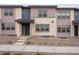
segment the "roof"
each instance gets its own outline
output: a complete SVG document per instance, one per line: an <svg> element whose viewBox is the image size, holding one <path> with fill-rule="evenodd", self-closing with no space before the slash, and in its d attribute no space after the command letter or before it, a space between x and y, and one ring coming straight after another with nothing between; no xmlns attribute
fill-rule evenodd
<svg viewBox="0 0 79 59"><path fill-rule="evenodd" d="M61 7L63 8L59 7L56 9L61 10L65 10L63 9L68 10L76 9L77 8L65 7Z"/></svg>
<svg viewBox="0 0 79 59"><path fill-rule="evenodd" d="M56 8L58 10L73 10L71 9L78 11L79 9L79 8L69 7L59 7L56 5L31 5L27 6L21 5L0 5L0 8L26 8L24 9L33 8Z"/></svg>
<svg viewBox="0 0 79 59"><path fill-rule="evenodd" d="M17 22L22 24L33 23L34 23L34 19L17 19L19 20L14 20Z"/></svg>
<svg viewBox="0 0 79 59"><path fill-rule="evenodd" d="M28 7L33 8L57 8L57 6L55 5L31 5Z"/></svg>
<svg viewBox="0 0 79 59"><path fill-rule="evenodd" d="M4 8L11 7L17 8L24 7L21 5L0 5L0 8Z"/></svg>
<svg viewBox="0 0 79 59"><path fill-rule="evenodd" d="M74 25L79 25L79 20L74 20L76 21L72 21Z"/></svg>

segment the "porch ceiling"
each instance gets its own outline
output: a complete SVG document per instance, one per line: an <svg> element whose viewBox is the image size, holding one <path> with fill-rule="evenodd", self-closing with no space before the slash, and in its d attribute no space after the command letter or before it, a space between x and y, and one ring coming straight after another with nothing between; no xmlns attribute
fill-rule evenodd
<svg viewBox="0 0 79 59"><path fill-rule="evenodd" d="M22 24L33 23L34 23L34 19L19 19L15 20L15 21Z"/></svg>
<svg viewBox="0 0 79 59"><path fill-rule="evenodd" d="M79 25L79 20L74 20L76 21L72 21L73 25L76 25L74 26Z"/></svg>

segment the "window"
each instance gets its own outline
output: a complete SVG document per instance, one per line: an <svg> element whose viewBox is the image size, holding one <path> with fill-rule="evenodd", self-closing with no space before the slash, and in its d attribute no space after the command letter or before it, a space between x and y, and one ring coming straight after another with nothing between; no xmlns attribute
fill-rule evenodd
<svg viewBox="0 0 79 59"><path fill-rule="evenodd" d="M4 13L5 16L8 16L8 13Z"/></svg>
<svg viewBox="0 0 79 59"><path fill-rule="evenodd" d="M38 17L47 17L47 10L43 9L39 9L38 12Z"/></svg>
<svg viewBox="0 0 79 59"><path fill-rule="evenodd" d="M48 32L49 30L49 24L36 24L36 31L43 32Z"/></svg>
<svg viewBox="0 0 79 59"><path fill-rule="evenodd" d="M58 27L57 30L59 32L61 32L61 27Z"/></svg>
<svg viewBox="0 0 79 59"><path fill-rule="evenodd" d="M4 16L13 16L13 9L11 8L6 9L8 8L4 9Z"/></svg>
<svg viewBox="0 0 79 59"><path fill-rule="evenodd" d="M2 30L5 30L5 27L2 27Z"/></svg>
<svg viewBox="0 0 79 59"><path fill-rule="evenodd" d="M15 27L11 27L11 30L15 30Z"/></svg>
<svg viewBox="0 0 79 59"><path fill-rule="evenodd" d="M65 27L62 27L62 32L65 32Z"/></svg>
<svg viewBox="0 0 79 59"><path fill-rule="evenodd" d="M15 30L15 23L13 22L4 22L6 23L2 23L1 28L2 26L2 30Z"/></svg>
<svg viewBox="0 0 79 59"><path fill-rule="evenodd" d="M60 11L62 12L58 11L57 16L58 19L70 19L70 12L66 12L68 11L64 12L66 11Z"/></svg>
<svg viewBox="0 0 79 59"><path fill-rule="evenodd" d="M70 28L68 26L66 29L67 32L70 32Z"/></svg>
<svg viewBox="0 0 79 59"><path fill-rule="evenodd" d="M64 32L62 33L69 32L70 32L70 27L68 26L61 26L57 28L57 32L62 32L60 33Z"/></svg>
<svg viewBox="0 0 79 59"><path fill-rule="evenodd" d="M6 27L6 30L10 30L10 27Z"/></svg>
<svg viewBox="0 0 79 59"><path fill-rule="evenodd" d="M5 30L5 27L3 22L2 24L1 27L2 25L2 30Z"/></svg>

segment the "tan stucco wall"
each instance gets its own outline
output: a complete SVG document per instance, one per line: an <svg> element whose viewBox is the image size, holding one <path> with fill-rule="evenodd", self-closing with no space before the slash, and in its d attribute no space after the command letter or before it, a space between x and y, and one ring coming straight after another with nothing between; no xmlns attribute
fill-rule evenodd
<svg viewBox="0 0 79 59"><path fill-rule="evenodd" d="M71 37L71 34L69 33L57 33L57 37Z"/></svg>
<svg viewBox="0 0 79 59"><path fill-rule="evenodd" d="M0 9L0 21L1 19L1 7Z"/></svg>
<svg viewBox="0 0 79 59"><path fill-rule="evenodd" d="M31 32L31 35L37 35L41 36L45 35L52 36L56 36L56 19L54 18L33 18L35 23L33 24L31 24L32 29L31 30L32 34ZM49 32L36 32L35 25L36 24L49 24L50 27L48 28L50 29ZM53 20L53 24L52 22Z"/></svg>
<svg viewBox="0 0 79 59"><path fill-rule="evenodd" d="M0 9L0 35L1 33L1 7Z"/></svg>
<svg viewBox="0 0 79 59"><path fill-rule="evenodd" d="M71 28L71 37L74 37L74 26L72 22L73 21L75 20L74 15L74 10L71 10L71 22L70 20Z"/></svg>
<svg viewBox="0 0 79 59"><path fill-rule="evenodd" d="M22 17L22 8L15 8L15 20L23 18Z"/></svg>
<svg viewBox="0 0 79 59"><path fill-rule="evenodd" d="M21 34L21 24L16 22L16 24L15 28L17 36L20 36Z"/></svg>
<svg viewBox="0 0 79 59"><path fill-rule="evenodd" d="M34 24L32 23L29 25L31 26L30 29L30 34L33 35L41 36L46 35L52 36L56 36L56 27L57 29L56 24L56 12L55 8L31 8L31 19L34 19ZM36 32L35 24L49 24L50 28L49 26L49 32ZM47 10L47 17L44 18L38 17L38 11L39 9L43 9ZM53 23L51 22L54 21Z"/></svg>
<svg viewBox="0 0 79 59"><path fill-rule="evenodd" d="M15 8L15 20L23 18L22 17L22 8ZM17 36L20 36L21 34L21 24L16 22L15 27L16 28L16 32Z"/></svg>

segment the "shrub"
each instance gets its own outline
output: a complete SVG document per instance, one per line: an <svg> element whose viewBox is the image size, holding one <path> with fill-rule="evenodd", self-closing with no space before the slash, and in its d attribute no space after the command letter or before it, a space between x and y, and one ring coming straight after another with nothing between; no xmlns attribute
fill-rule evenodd
<svg viewBox="0 0 79 59"><path fill-rule="evenodd" d="M44 55L42 53L38 52L37 51L36 55Z"/></svg>
<svg viewBox="0 0 79 59"><path fill-rule="evenodd" d="M1 55L10 55L10 52L6 52Z"/></svg>
<svg viewBox="0 0 79 59"><path fill-rule="evenodd" d="M16 53L13 55L22 55L22 53Z"/></svg>
<svg viewBox="0 0 79 59"><path fill-rule="evenodd" d="M29 42L28 40L27 44L31 44L30 40Z"/></svg>

